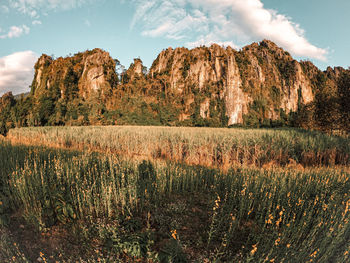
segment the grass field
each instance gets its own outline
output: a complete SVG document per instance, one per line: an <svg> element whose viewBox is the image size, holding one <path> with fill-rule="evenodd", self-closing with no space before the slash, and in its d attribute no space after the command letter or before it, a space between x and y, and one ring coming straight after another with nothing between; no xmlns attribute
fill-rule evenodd
<svg viewBox="0 0 350 263"><path fill-rule="evenodd" d="M33 262L40 256L43 262L263 262L350 262L350 200L349 139L296 130L244 130L140 127L61 127L57 128L30 128L10 131L9 139L0 141L1 218L0 262ZM294 162L304 167L299 169L289 164ZM200 153L208 159L194 159ZM37 145L45 145L71 149L50 148ZM232 159L236 150L241 157ZM275 166L262 167L274 161ZM314 156L304 163L306 156Z"/></svg>
<svg viewBox="0 0 350 263"><path fill-rule="evenodd" d="M319 166L350 165L350 139L337 136L331 136L318 132L313 132L294 129L237 129L156 127L124 126L90 127L44 127L13 129L9 133L9 139L14 142L26 143L32 145L43 145L57 147L71 148L81 150L99 151L116 153L130 158L149 159L165 159L193 165L199 165L222 168L226 170L233 165L253 165L257 167L296 164L300 164L304 166Z"/></svg>

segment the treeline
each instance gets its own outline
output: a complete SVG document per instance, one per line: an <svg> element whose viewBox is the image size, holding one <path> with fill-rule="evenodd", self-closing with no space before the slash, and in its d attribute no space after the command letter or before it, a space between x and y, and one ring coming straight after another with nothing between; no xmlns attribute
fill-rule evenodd
<svg viewBox="0 0 350 263"><path fill-rule="evenodd" d="M204 120L200 115L200 100L197 98L191 107L189 116L185 119L178 119L184 106L181 98L176 98L175 94L161 92L154 97L153 101L150 101L139 94L125 94L120 97L117 95L107 102L100 101L96 98L90 98L86 100L78 97L70 100L57 99L54 97L43 95L37 98L31 95L17 99L16 100L10 91L1 97L0 108L0 133L5 136L9 129L17 127L40 126L66 126L109 125L139 125L172 126L223 127L227 126L227 118L225 115L225 104L223 99L211 103L210 108L212 109L210 118ZM113 104L118 106L111 106Z"/></svg>

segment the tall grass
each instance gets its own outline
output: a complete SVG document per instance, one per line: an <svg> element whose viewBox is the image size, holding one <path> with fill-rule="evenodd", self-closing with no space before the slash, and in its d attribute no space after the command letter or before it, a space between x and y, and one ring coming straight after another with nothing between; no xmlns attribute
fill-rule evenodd
<svg viewBox="0 0 350 263"><path fill-rule="evenodd" d="M350 139L335 136L331 136L318 132L313 132L294 129L282 129L278 130L266 129L257 129L253 130L239 129L186 128L122 126L124 127L110 126L112 127L47 127L12 129L7 137L13 142L61 147L119 153L129 158L151 159L165 159L195 165L201 165L209 167L218 167L226 170L233 165L253 165L258 167L267 166L298 164L305 166L319 166L350 165Z"/></svg>
<svg viewBox="0 0 350 263"><path fill-rule="evenodd" d="M203 213L208 215L208 223L202 226L203 237L201 254L197 255L197 260L216 260L238 262L349 262L350 238L350 173L342 169L331 169L327 168L307 169L302 172L278 169L266 170L256 168L246 169L231 169L226 173L216 169L163 162L126 162L113 155L106 156L94 153L83 153L34 147L15 146L0 142L1 177L4 183L1 190L3 203L8 205L6 209L22 211L25 218L41 230L57 224L67 225L74 229L81 229L98 225L98 232L105 248L112 244L114 254L126 254L145 261L152 256L153 262L162 261L157 237L176 242L184 246L184 252L190 246L197 246L184 238L187 230L178 225L178 229L172 229L177 225L170 222L178 220L176 210L180 209L180 204L174 199L175 207L172 216L163 221L159 219L166 209L167 202L177 197L187 199L200 193L207 197L201 201L205 201L210 209ZM125 230L125 223L138 218L142 221L138 234L133 230Z"/></svg>

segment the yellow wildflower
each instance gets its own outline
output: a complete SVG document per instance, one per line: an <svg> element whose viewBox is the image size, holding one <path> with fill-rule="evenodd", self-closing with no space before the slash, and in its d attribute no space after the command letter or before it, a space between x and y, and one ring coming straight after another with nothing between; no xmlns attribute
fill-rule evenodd
<svg viewBox="0 0 350 263"><path fill-rule="evenodd" d="M248 212L248 216L249 215L253 212L253 208Z"/></svg>
<svg viewBox="0 0 350 263"><path fill-rule="evenodd" d="M279 238L275 240L275 246L278 246L280 241L280 238Z"/></svg>
<svg viewBox="0 0 350 263"><path fill-rule="evenodd" d="M177 237L177 233L176 229L171 231L171 235L176 241Z"/></svg>
<svg viewBox="0 0 350 263"><path fill-rule="evenodd" d="M250 253L252 254L250 255L254 255L256 252L258 248L257 247L258 244L256 244L252 246L252 249Z"/></svg>
<svg viewBox="0 0 350 263"><path fill-rule="evenodd" d="M270 214L268 220L266 220L266 224L272 224L272 222L273 218L274 218L272 214Z"/></svg>
<svg viewBox="0 0 350 263"><path fill-rule="evenodd" d="M316 257L317 254L319 249L315 250L310 256L312 258Z"/></svg>

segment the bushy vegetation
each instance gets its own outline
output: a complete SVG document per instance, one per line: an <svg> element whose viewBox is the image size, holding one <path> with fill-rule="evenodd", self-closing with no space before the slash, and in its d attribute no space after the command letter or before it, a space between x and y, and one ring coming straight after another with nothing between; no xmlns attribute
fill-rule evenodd
<svg viewBox="0 0 350 263"><path fill-rule="evenodd" d="M191 261L276 262L288 261L299 262L345 262L349 261L350 215L350 175L348 169L336 169L324 168L301 171L276 169L272 170L233 168L224 173L216 169L165 162L133 161L125 162L116 156L58 150L36 147L14 146L2 141L0 150L1 206L2 230L1 249L1 260L5 262L25 262L35 260L40 256L43 261L90 262L108 262L112 261L135 262L187 262ZM15 234L7 235L7 225ZM26 234L30 236L31 244L27 242Z"/></svg>
<svg viewBox="0 0 350 263"><path fill-rule="evenodd" d="M350 129L349 114L350 109L349 105L350 87L350 74L348 70L341 72L336 85L329 85L329 81L324 73L319 73L315 81L315 100L311 103L300 107L296 117L296 122L298 126L310 129L317 129L329 133L333 131L348 133Z"/></svg>

